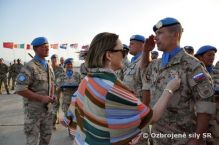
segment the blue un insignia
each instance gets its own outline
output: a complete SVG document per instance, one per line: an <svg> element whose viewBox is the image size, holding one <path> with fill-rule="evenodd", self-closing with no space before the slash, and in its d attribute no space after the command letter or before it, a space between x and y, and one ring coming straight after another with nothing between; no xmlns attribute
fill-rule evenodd
<svg viewBox="0 0 219 145"><path fill-rule="evenodd" d="M18 76L18 80L22 82L26 80L26 77L25 76L21 74L21 75Z"/></svg>

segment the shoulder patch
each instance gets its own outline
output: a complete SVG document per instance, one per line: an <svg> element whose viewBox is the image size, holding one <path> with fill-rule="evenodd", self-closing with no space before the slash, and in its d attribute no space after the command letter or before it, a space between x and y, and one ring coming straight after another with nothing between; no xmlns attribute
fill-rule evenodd
<svg viewBox="0 0 219 145"><path fill-rule="evenodd" d="M206 79L206 77L204 73L199 73L197 74L192 77L194 81L199 82Z"/></svg>
<svg viewBox="0 0 219 145"><path fill-rule="evenodd" d="M26 80L26 76L22 74L21 73L18 77L18 80L22 82Z"/></svg>

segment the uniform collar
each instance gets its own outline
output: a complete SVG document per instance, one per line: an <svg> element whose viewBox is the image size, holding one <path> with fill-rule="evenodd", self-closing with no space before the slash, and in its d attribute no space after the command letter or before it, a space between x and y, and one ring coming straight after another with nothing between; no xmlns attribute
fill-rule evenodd
<svg viewBox="0 0 219 145"><path fill-rule="evenodd" d="M161 59L162 63L162 67L166 67L171 60L173 58L181 51L184 49L178 47L174 49L169 52L164 52Z"/></svg>
<svg viewBox="0 0 219 145"><path fill-rule="evenodd" d="M138 59L139 58L141 57L142 53L143 52L140 52L138 53L134 56L131 58L131 63L136 62Z"/></svg>
<svg viewBox="0 0 219 145"><path fill-rule="evenodd" d="M48 65L46 60L41 58L37 55L34 56L34 60L35 60L41 64L46 70L48 66Z"/></svg>

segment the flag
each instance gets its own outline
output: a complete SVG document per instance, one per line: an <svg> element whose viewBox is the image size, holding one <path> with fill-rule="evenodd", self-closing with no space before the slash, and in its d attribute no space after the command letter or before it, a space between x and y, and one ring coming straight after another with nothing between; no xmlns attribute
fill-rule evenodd
<svg viewBox="0 0 219 145"><path fill-rule="evenodd" d="M73 43L75 44L70 44L70 47L73 48L78 48L78 43Z"/></svg>
<svg viewBox="0 0 219 145"><path fill-rule="evenodd" d="M31 45L29 44L27 44L26 47L27 50L30 50L31 49Z"/></svg>
<svg viewBox="0 0 219 145"><path fill-rule="evenodd" d="M66 42L65 44L61 44L60 47L62 49L67 49L67 45L68 45Z"/></svg>
<svg viewBox="0 0 219 145"><path fill-rule="evenodd" d="M24 49L25 48L25 44L17 44L17 48L21 48Z"/></svg>
<svg viewBox="0 0 219 145"><path fill-rule="evenodd" d="M89 45L84 45L83 44L82 49L87 50L89 49Z"/></svg>
<svg viewBox="0 0 219 145"><path fill-rule="evenodd" d="M54 49L58 49L58 44L50 44L50 47Z"/></svg>
<svg viewBox="0 0 219 145"><path fill-rule="evenodd" d="M4 48L8 48L13 49L13 44L14 46L13 42L3 42L3 46Z"/></svg>

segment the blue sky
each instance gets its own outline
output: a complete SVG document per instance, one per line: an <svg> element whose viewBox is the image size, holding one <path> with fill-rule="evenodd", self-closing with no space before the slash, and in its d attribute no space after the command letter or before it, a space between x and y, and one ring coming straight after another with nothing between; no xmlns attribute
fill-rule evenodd
<svg viewBox="0 0 219 145"><path fill-rule="evenodd" d="M47 37L50 43L79 43L79 47L85 44L89 44L94 36L99 33L104 31L118 33L123 43L129 44L129 39L132 34L140 34L146 36L153 34L152 27L157 21L165 17L175 17L181 22L184 28L184 33L182 37L181 46L188 45L194 46L196 50L203 45L209 44L219 48L218 33L219 35L219 23L217 19L219 18L219 2L216 0L182 0L180 1L174 0L111 0L43 0L0 0L0 17L1 21L0 28L0 56L7 60L19 57L25 60L29 60L29 58L26 54L27 52L20 49L14 50L2 49L2 43L8 41L20 44L21 43L30 43L35 37L42 36ZM61 50L51 50L51 55L55 53L65 57L74 57L77 61L77 57L73 50L69 50L65 51ZM35 52L29 51L33 54Z"/></svg>

